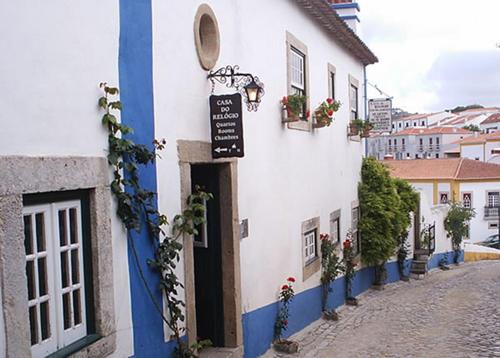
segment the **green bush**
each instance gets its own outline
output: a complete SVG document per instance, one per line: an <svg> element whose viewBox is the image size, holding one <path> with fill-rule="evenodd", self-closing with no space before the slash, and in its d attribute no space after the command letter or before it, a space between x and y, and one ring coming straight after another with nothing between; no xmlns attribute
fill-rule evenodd
<svg viewBox="0 0 500 358"><path fill-rule="evenodd" d="M411 223L410 213L415 210L418 200L418 193L404 180L391 178L389 171L382 163L373 158L364 158L362 168L362 181L359 186L359 194L361 214L359 225L362 243L361 257L364 263L370 266L375 266L377 274L376 283L383 285L386 261L395 254L398 247L405 246L407 231Z"/></svg>

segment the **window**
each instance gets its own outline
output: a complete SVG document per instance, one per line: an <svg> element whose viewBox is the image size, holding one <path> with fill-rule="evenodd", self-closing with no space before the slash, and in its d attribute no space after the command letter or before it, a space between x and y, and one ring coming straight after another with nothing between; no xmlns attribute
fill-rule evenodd
<svg viewBox="0 0 500 358"><path fill-rule="evenodd" d="M472 208L472 193L470 192L463 192L462 195L462 205L466 208Z"/></svg>
<svg viewBox="0 0 500 358"><path fill-rule="evenodd" d="M433 138L429 138L429 145L432 146L433 142Z"/></svg>
<svg viewBox="0 0 500 358"><path fill-rule="evenodd" d="M286 33L287 55L287 91L289 95L296 94L307 96L306 103L303 108L300 117L302 120L295 122L288 123L288 128L307 131L311 131L311 125L305 115L309 107L309 97L308 60L307 47L289 32Z"/></svg>
<svg viewBox="0 0 500 358"><path fill-rule="evenodd" d="M399 129L400 128L402 128L402 124L400 121L398 124Z"/></svg>
<svg viewBox="0 0 500 358"><path fill-rule="evenodd" d="M393 122L392 127L392 129L395 129L395 124Z"/></svg>
<svg viewBox="0 0 500 358"><path fill-rule="evenodd" d="M388 141L389 146L393 145L392 144L392 140L390 138Z"/></svg>
<svg viewBox="0 0 500 358"><path fill-rule="evenodd" d="M439 153L436 153L435 156L435 158L439 158Z"/></svg>
<svg viewBox="0 0 500 358"><path fill-rule="evenodd" d="M442 204L447 204L449 200L449 193L447 192L440 192L439 195L439 203Z"/></svg>
<svg viewBox="0 0 500 358"><path fill-rule="evenodd" d="M439 146L440 142L440 138L438 137L436 137L436 145Z"/></svg>
<svg viewBox="0 0 500 358"><path fill-rule="evenodd" d="M85 241L82 214L82 202L78 200L71 200L24 206L23 212L25 256L26 260L26 272L28 292L28 306L31 344L33 357L46 356L88 335L86 303L89 292L85 284L85 268L90 269L90 255L84 255L84 251L88 245Z"/></svg>
<svg viewBox="0 0 500 358"><path fill-rule="evenodd" d="M423 144L423 139L421 138L419 138L419 145L422 146Z"/></svg>
<svg viewBox="0 0 500 358"><path fill-rule="evenodd" d="M409 123L407 123L409 122L405 123L405 127L408 128L409 127Z"/></svg>
<svg viewBox="0 0 500 358"><path fill-rule="evenodd" d="M403 137L402 142L403 147L405 144L405 140Z"/></svg>
<svg viewBox="0 0 500 358"><path fill-rule="evenodd" d="M352 231L353 245L352 245L354 249L354 254L356 255L360 253L360 237L358 227L359 218L360 214L359 206L355 206L357 207L352 208L352 228L351 226Z"/></svg>
<svg viewBox="0 0 500 358"><path fill-rule="evenodd" d="M500 192L498 191L491 191L486 193L488 198L487 202L489 207L495 207L499 205L500 205Z"/></svg>
<svg viewBox="0 0 500 358"><path fill-rule="evenodd" d="M340 225L340 216L341 212L340 210L336 210L330 214L330 233L331 239L334 244L338 244L341 242Z"/></svg>
<svg viewBox="0 0 500 358"><path fill-rule="evenodd" d="M349 92L350 114L350 119L352 120L357 119L359 118L358 107L358 95L359 81L355 78L353 76L349 75Z"/></svg>
<svg viewBox="0 0 500 358"><path fill-rule="evenodd" d="M417 126L417 122L413 122L413 126L416 127Z"/></svg>
<svg viewBox="0 0 500 358"><path fill-rule="evenodd" d="M291 53L291 82L292 94L305 95L306 91L305 82L305 55L298 50L292 46Z"/></svg>
<svg viewBox="0 0 500 358"><path fill-rule="evenodd" d="M329 94L330 98L335 99L335 84L336 68L332 64L328 63L328 86Z"/></svg>
<svg viewBox="0 0 500 358"><path fill-rule="evenodd" d="M498 227L498 222L488 222L488 229L496 229L497 231Z"/></svg>
<svg viewBox="0 0 500 358"><path fill-rule="evenodd" d="M306 264L316 259L317 255L317 249L316 245L317 235L317 230L315 229L304 234L305 247L304 248L305 253L304 259L305 257Z"/></svg>
<svg viewBox="0 0 500 358"><path fill-rule="evenodd" d="M421 126L425 126L425 121L421 121Z"/></svg>
<svg viewBox="0 0 500 358"><path fill-rule="evenodd" d="M318 237L319 239L320 222L319 217L316 217L302 222L301 232L302 242L303 280L304 281L320 270L321 264L321 260L319 260Z"/></svg>

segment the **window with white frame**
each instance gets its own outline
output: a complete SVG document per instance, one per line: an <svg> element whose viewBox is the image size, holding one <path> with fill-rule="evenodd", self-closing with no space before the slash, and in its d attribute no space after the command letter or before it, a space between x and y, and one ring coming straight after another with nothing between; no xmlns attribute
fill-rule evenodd
<svg viewBox="0 0 500 358"><path fill-rule="evenodd" d="M317 230L315 229L304 233L304 243L305 247L304 248L304 256L306 264L315 260L318 255L317 254L317 244L316 246L317 238Z"/></svg>
<svg viewBox="0 0 500 358"><path fill-rule="evenodd" d="M340 244L341 240L340 227L340 221L341 211L340 209L330 213L330 234L332 243L336 244Z"/></svg>
<svg viewBox="0 0 500 358"><path fill-rule="evenodd" d="M287 61L287 95L301 95L306 97L306 100L299 114L300 121L288 123L288 128L307 131L312 130L306 114L309 109L309 94L308 57L307 46L290 33L286 31Z"/></svg>
<svg viewBox="0 0 500 358"><path fill-rule="evenodd" d="M305 95L306 91L305 80L305 54L304 54L295 48L293 46L290 53L291 55L290 63L291 69L291 80L292 94Z"/></svg>
<svg viewBox="0 0 500 358"><path fill-rule="evenodd" d="M470 192L463 192L462 195L462 203L463 207L468 208L472 208L472 193Z"/></svg>
<svg viewBox="0 0 500 358"><path fill-rule="evenodd" d="M31 344L33 357L44 357L86 336L87 332L86 291L84 276L84 256L81 200L72 200L25 206L23 210L26 263L26 272L28 292L28 306Z"/></svg>
<svg viewBox="0 0 500 358"><path fill-rule="evenodd" d="M335 99L336 95L335 91L336 87L335 85L336 77L336 67L329 63L328 63L327 67L328 73L328 85L329 97L333 99Z"/></svg>
<svg viewBox="0 0 500 358"><path fill-rule="evenodd" d="M447 192L440 192L439 195L439 203L442 204L447 204L449 201L449 193Z"/></svg>
<svg viewBox="0 0 500 358"><path fill-rule="evenodd" d="M495 207L499 205L500 205L500 192L498 191L490 191L488 192L487 193L487 202L489 207Z"/></svg>
<svg viewBox="0 0 500 358"><path fill-rule="evenodd" d="M355 85L351 83L350 88L350 109L351 117L350 115L351 120L357 119L358 117L358 87Z"/></svg>

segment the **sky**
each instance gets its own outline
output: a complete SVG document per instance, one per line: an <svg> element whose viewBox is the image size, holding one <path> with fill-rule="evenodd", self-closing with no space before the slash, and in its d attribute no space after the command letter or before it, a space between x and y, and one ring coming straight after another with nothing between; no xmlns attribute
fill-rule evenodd
<svg viewBox="0 0 500 358"><path fill-rule="evenodd" d="M360 6L361 36L364 41L378 57L380 63L368 66L367 71L368 81L393 98L393 107L398 107L412 113L434 112L452 108L460 105L479 104L486 106L500 106L500 0L423 0L419 1L399 0L357 0ZM383 97L369 85L368 98L379 98Z"/></svg>

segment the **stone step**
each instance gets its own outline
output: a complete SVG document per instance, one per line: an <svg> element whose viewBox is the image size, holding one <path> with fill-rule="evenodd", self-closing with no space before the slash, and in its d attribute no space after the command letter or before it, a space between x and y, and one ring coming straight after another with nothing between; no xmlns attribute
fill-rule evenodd
<svg viewBox="0 0 500 358"><path fill-rule="evenodd" d="M415 249L414 252L415 255L427 255L429 254L429 250L427 249Z"/></svg>
<svg viewBox="0 0 500 358"><path fill-rule="evenodd" d="M415 255L416 259L416 260L421 261L428 261L429 259L429 255L425 255L417 254L419 255Z"/></svg>

